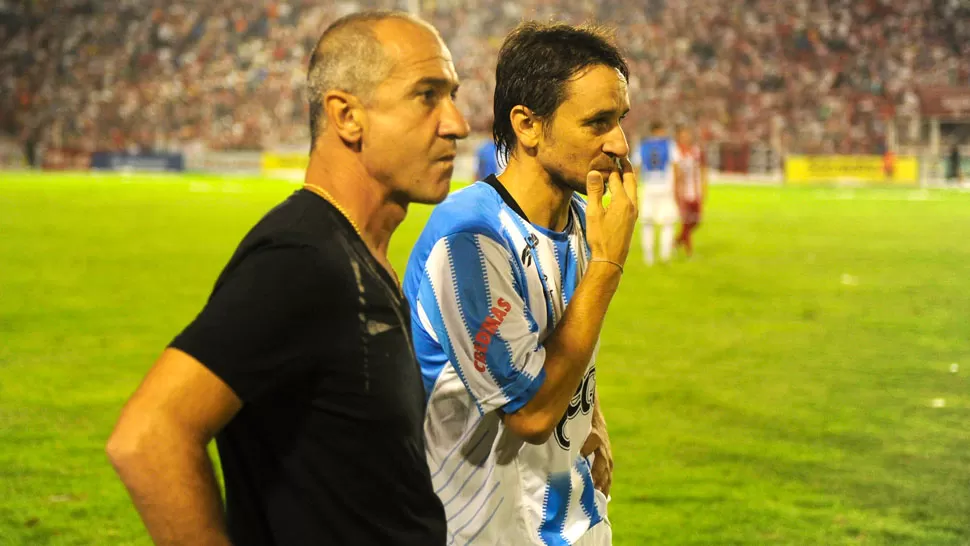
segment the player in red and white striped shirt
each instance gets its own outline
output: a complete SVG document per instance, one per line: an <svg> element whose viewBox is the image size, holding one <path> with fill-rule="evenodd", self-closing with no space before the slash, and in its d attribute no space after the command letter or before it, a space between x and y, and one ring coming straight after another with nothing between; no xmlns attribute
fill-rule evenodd
<svg viewBox="0 0 970 546"><path fill-rule="evenodd" d="M677 167L675 171L675 198L680 212L682 224L681 231L677 239L678 246L683 245L689 257L692 253L692 232L699 226L701 219L702 205L707 193L707 169L705 156L698 145L694 144L692 131L686 126L680 126L677 131L677 146L678 150Z"/></svg>

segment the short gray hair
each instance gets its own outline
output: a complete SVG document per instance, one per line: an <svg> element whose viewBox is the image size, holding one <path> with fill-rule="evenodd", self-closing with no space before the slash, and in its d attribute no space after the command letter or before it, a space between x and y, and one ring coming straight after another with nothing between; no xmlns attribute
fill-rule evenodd
<svg viewBox="0 0 970 546"><path fill-rule="evenodd" d="M373 28L375 23L390 19L401 19L425 26L424 22L405 12L385 10L370 10L344 16L333 22L321 35L310 59L307 76L307 90L309 106L311 145L311 153L317 140L326 128L327 118L323 102L326 92L336 89L356 96L366 104L371 100L374 89L389 76L393 66Z"/></svg>

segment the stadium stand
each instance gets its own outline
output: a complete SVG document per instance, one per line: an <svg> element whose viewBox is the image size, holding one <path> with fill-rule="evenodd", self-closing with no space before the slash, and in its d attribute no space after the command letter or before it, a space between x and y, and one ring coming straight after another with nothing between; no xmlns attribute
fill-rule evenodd
<svg viewBox="0 0 970 546"><path fill-rule="evenodd" d="M489 120L496 54L504 34L523 18L595 21L616 27L618 41L631 60L632 114L628 126L634 135L651 120L698 122L704 141L764 148L776 153L882 154L887 147L887 119L919 116L919 85L970 87L970 4L956 0L748 0L732 2L645 0L562 2L549 1L426 0L413 3L442 31L464 81L459 100L474 129L482 132ZM407 8L402 1L271 0L119 0L109 3L90 0L0 1L0 131L24 144L90 151L170 150L195 145L214 150L252 150L307 145L304 72L311 49L321 30L336 17L361 8Z"/></svg>

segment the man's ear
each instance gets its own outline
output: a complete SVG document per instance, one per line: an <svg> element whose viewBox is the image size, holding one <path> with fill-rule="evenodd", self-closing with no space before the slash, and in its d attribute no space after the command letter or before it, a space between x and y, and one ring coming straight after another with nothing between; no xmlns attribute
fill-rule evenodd
<svg viewBox="0 0 970 546"><path fill-rule="evenodd" d="M518 105L513 107L509 115L512 129L516 135L517 140L525 149L535 149L539 143L543 128L543 122L528 108L522 105Z"/></svg>
<svg viewBox="0 0 970 546"><path fill-rule="evenodd" d="M328 125L333 128L341 139L349 145L359 146L363 135L363 107L359 99L353 95L339 90L329 90L324 97L324 108L327 118Z"/></svg>

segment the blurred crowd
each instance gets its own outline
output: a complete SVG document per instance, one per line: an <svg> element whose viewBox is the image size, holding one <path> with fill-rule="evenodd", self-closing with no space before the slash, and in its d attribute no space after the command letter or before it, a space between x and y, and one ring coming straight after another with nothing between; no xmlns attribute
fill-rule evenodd
<svg viewBox="0 0 970 546"><path fill-rule="evenodd" d="M171 149L192 144L213 149L255 149L293 145L304 149L309 140L304 79L310 52L321 31L336 17L364 8L418 8L441 32L452 51L463 82L459 97L474 130L488 131L496 56L504 35L523 18L580 22L593 20L616 28L616 39L631 63L629 132L640 135L651 121L696 123L705 140L765 144L780 151L878 153L885 144L888 118L915 115L918 104L915 90L918 85L970 85L970 2L963 0L741 0L730 2L703 0L410 0L114 0L0 0L0 131L51 146L94 150Z"/></svg>

